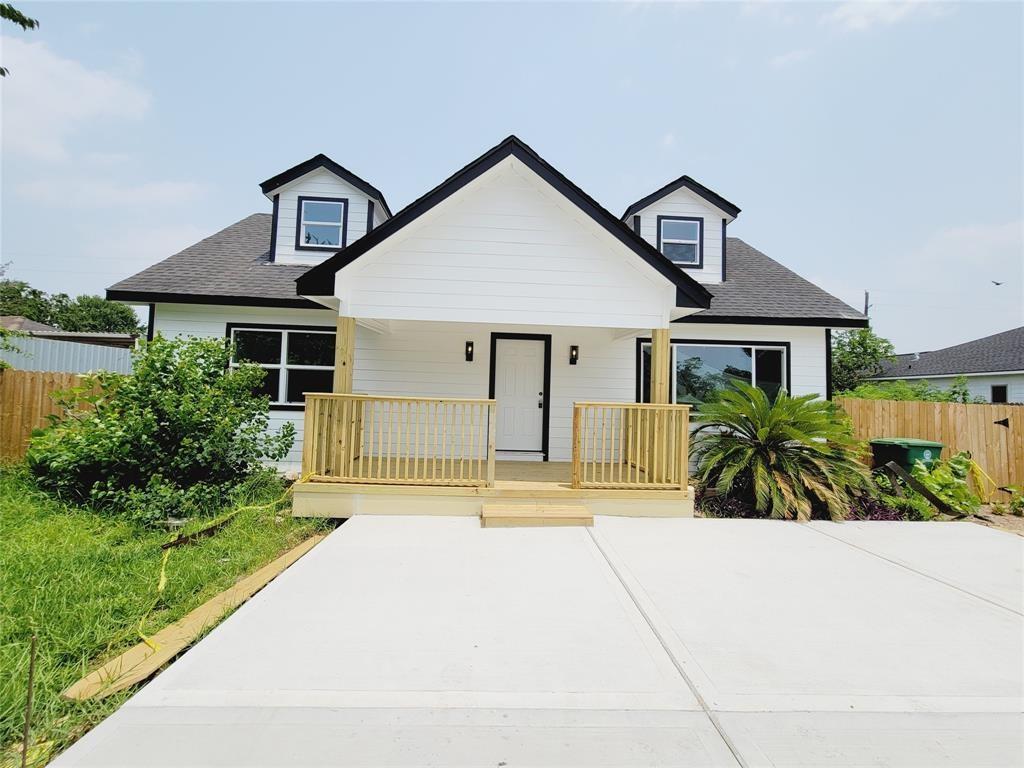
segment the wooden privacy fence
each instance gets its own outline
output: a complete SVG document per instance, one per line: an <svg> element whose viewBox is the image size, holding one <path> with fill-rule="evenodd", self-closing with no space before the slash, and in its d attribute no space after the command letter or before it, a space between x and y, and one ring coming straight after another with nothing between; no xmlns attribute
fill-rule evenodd
<svg viewBox="0 0 1024 768"><path fill-rule="evenodd" d="M81 377L77 374L15 370L0 370L0 459L17 461L24 457L31 430L48 425L47 415L57 414L61 411L51 397L52 393L78 385Z"/></svg>
<svg viewBox="0 0 1024 768"><path fill-rule="evenodd" d="M494 486L496 412L494 400L401 397L342 394L306 394L303 451L303 476L311 475L313 480L383 484L466 486Z"/></svg>
<svg viewBox="0 0 1024 768"><path fill-rule="evenodd" d="M686 405L578 402L574 404L573 426L572 485L577 488L668 489L686 490L688 482L689 416L690 407Z"/></svg>
<svg viewBox="0 0 1024 768"><path fill-rule="evenodd" d="M836 397L835 403L843 408L852 420L856 437L863 440L886 437L904 437L933 440L944 444L943 457L964 450L970 451L974 459L998 486L1024 486L1024 406L1004 404L966 404L939 402L873 400Z"/></svg>

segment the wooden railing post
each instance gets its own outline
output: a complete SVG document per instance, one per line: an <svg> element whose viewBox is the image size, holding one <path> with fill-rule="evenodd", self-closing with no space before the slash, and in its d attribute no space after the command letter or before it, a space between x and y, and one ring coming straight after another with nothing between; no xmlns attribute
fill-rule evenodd
<svg viewBox="0 0 1024 768"><path fill-rule="evenodd" d="M351 393L353 386L354 354L356 332L355 327L355 318L351 317L339 316L337 320L337 327L335 343L335 366L333 378L333 393Z"/></svg>
<svg viewBox="0 0 1024 768"><path fill-rule="evenodd" d="M496 404L492 400L488 407L487 459L487 472L486 481L487 487L494 487L495 479L495 464L497 417Z"/></svg>

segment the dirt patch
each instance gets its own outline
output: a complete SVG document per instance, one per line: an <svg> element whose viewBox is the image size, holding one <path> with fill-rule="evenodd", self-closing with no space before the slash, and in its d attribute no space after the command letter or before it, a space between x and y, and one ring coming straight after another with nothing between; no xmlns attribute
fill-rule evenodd
<svg viewBox="0 0 1024 768"><path fill-rule="evenodd" d="M1006 531L1020 536L1024 536L1024 517L1007 514L1000 515L992 513L987 506L983 506L978 514L967 518L968 521Z"/></svg>

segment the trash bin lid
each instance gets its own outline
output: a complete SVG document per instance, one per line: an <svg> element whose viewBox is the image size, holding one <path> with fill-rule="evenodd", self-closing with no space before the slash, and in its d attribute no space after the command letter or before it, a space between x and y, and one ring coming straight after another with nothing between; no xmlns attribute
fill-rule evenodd
<svg viewBox="0 0 1024 768"><path fill-rule="evenodd" d="M944 448L944 443L914 438L878 438L868 441L872 444L885 445L896 445L906 448Z"/></svg>

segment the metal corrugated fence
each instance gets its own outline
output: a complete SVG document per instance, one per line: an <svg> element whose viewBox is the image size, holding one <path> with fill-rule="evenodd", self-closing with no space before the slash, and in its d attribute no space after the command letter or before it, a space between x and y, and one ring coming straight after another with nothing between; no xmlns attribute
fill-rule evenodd
<svg viewBox="0 0 1024 768"><path fill-rule="evenodd" d="M129 349L30 337L18 337L10 340L19 350L0 350L0 359L8 363L15 369L29 371L80 373L103 370L125 373L131 373L131 353Z"/></svg>

